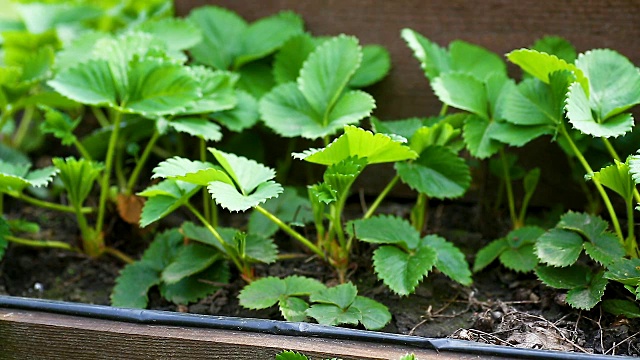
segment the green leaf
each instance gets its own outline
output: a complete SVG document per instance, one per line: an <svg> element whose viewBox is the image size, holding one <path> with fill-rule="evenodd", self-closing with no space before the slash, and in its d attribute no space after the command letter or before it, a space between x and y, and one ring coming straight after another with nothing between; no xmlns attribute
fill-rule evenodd
<svg viewBox="0 0 640 360"><path fill-rule="evenodd" d="M240 90L236 90L237 105L231 109L214 113L209 115L210 118L215 120L228 129L235 132L240 132L245 129L252 127L259 119L258 103L255 98L245 91Z"/></svg>
<svg viewBox="0 0 640 360"><path fill-rule="evenodd" d="M272 181L268 181L261 184L251 194L247 195L242 194L233 186L220 181L215 181L206 186L209 192L216 203L230 211L244 211L261 204L269 199L277 197L283 190L281 185Z"/></svg>
<svg viewBox="0 0 640 360"><path fill-rule="evenodd" d="M185 109L180 113L185 114L202 114L219 111L229 110L235 107L237 103L236 93L234 86L238 80L238 76L230 72L222 71L214 71L203 66L188 67L192 77L199 83L201 95L196 99L187 105Z"/></svg>
<svg viewBox="0 0 640 360"><path fill-rule="evenodd" d="M222 134L218 125L206 119L191 117L186 117L184 118L179 118L168 122L168 125L177 131L201 138L207 141L218 141L222 139Z"/></svg>
<svg viewBox="0 0 640 360"><path fill-rule="evenodd" d="M491 76L495 74L506 74L506 66L503 60L497 55L482 47L459 40L455 40L450 43L449 50L451 61L451 67L453 71L462 72L468 74L481 81L485 81Z"/></svg>
<svg viewBox="0 0 640 360"><path fill-rule="evenodd" d="M257 62L252 62L245 65L237 71L240 76L237 86L237 90L245 91L257 99L261 98L271 90L276 84L272 72L272 68L270 63L266 61L255 61Z"/></svg>
<svg viewBox="0 0 640 360"><path fill-rule="evenodd" d="M635 287L640 285L640 259L635 258L633 259L626 259L620 258L608 266L607 271L604 276L605 278L622 283L622 284Z"/></svg>
<svg viewBox="0 0 640 360"><path fill-rule="evenodd" d="M335 190L339 199L347 196L352 184L365 167L367 162L367 158L363 159L354 157L352 158L348 158L336 164L330 165L326 170L323 176L324 181L330 188Z"/></svg>
<svg viewBox="0 0 640 360"><path fill-rule="evenodd" d="M345 283L334 287L324 288L311 293L310 297L310 301L319 303L335 305L341 309L346 310L355 301L357 294L357 288L351 283Z"/></svg>
<svg viewBox="0 0 640 360"><path fill-rule="evenodd" d="M346 228L349 235L357 237L359 240L376 244L399 244L408 250L416 249L420 241L420 235L416 229L407 221L401 218L393 216L379 215L368 219L356 220L349 223Z"/></svg>
<svg viewBox="0 0 640 360"><path fill-rule="evenodd" d="M317 280L300 276L290 276L283 279L272 277L268 277L259 279L247 285L243 288L238 296L241 306L251 309L262 309L270 307L274 305L283 298L291 296L307 296L316 291L322 290L325 286Z"/></svg>
<svg viewBox="0 0 640 360"><path fill-rule="evenodd" d="M112 306L131 308L146 308L148 304L148 291L154 286L159 284L161 280L157 271L144 262L135 262L126 266L121 270L111 294L110 298Z"/></svg>
<svg viewBox="0 0 640 360"><path fill-rule="evenodd" d="M341 35L324 43L309 55L302 68L297 82L300 90L316 113L326 115L334 106L353 75L360 65L362 54L356 38Z"/></svg>
<svg viewBox="0 0 640 360"><path fill-rule="evenodd" d="M156 271L159 279L161 273L172 261L184 244L184 240L178 229L174 228L157 234L147 249L146 249L141 258L141 262L143 262Z"/></svg>
<svg viewBox="0 0 640 360"><path fill-rule="evenodd" d="M242 18L232 11L218 7L210 6L203 6L191 11L187 19L195 24L202 32L202 41L190 49L190 51L196 62L210 66L216 69L225 70L231 67L235 59L242 51L242 45L244 34L248 25Z"/></svg>
<svg viewBox="0 0 640 360"><path fill-rule="evenodd" d="M606 266L625 256L625 250L615 234L611 233L601 233L590 241L592 242L585 242L583 245L586 254L594 260Z"/></svg>
<svg viewBox="0 0 640 360"><path fill-rule="evenodd" d="M531 48L535 50L549 54L554 55L568 63L573 63L577 57L577 53L573 45L563 38L556 36L544 36L533 44Z"/></svg>
<svg viewBox="0 0 640 360"><path fill-rule="evenodd" d="M424 127L424 119L416 118L411 118L393 121L382 121L374 117L371 117L372 130L376 133L380 133L388 135L398 135L405 139L411 139L418 130Z"/></svg>
<svg viewBox="0 0 640 360"><path fill-rule="evenodd" d="M186 304L195 302L217 291L220 287L212 284L224 284L229 282L230 274L229 268L227 263L223 261L218 261L207 269L192 276L184 278L178 282L173 284L168 284L164 283L160 284L160 291L162 296L167 300L173 303L180 304Z"/></svg>
<svg viewBox="0 0 640 360"><path fill-rule="evenodd" d="M292 351L284 351L276 355L275 360L308 360L308 357L300 353Z"/></svg>
<svg viewBox="0 0 640 360"><path fill-rule="evenodd" d="M275 177L275 171L253 160L233 154L224 152L210 147L209 150L220 164L233 180L243 193L247 194L255 189L260 185Z"/></svg>
<svg viewBox="0 0 640 360"><path fill-rule="evenodd" d="M466 73L456 72L442 74L433 80L432 85L434 92L438 97L440 101L452 107L468 111L484 119L489 119L487 93L484 84L473 76Z"/></svg>
<svg viewBox="0 0 640 360"><path fill-rule="evenodd" d="M590 269L586 266L574 264L570 266L562 268L547 266L538 266L535 270L536 274L542 282L551 287L558 289L571 289L588 285L589 281L588 277L591 273Z"/></svg>
<svg viewBox="0 0 640 360"><path fill-rule="evenodd" d="M349 307L345 309L342 309L337 306L330 304L313 304L306 312L307 315L315 319L319 324L326 325L331 325L333 326L341 324L346 324L357 325L361 319L362 315L360 311L354 307Z"/></svg>
<svg viewBox="0 0 640 360"><path fill-rule="evenodd" d="M0 160L0 191L17 191L19 192L30 186L37 187L42 187L48 185L59 171L58 169L52 166L47 167L31 171L29 171L30 165L28 164L14 164Z"/></svg>
<svg viewBox="0 0 640 360"><path fill-rule="evenodd" d="M498 152L502 145L502 144L494 139L492 134L492 130L496 123L494 122L490 122L486 119L474 115L467 117L464 125L463 136L466 145L472 155L480 159L488 158Z"/></svg>
<svg viewBox="0 0 640 360"><path fill-rule="evenodd" d="M416 191L426 194L430 197L439 199L461 197L470 185L471 179L470 169L464 160L447 148L440 146L430 146L424 149L417 160L412 162L395 163L395 167L403 182Z"/></svg>
<svg viewBox="0 0 640 360"><path fill-rule="evenodd" d="M362 48L362 62L359 68L357 69L349 83L349 86L353 88L360 88L369 86L383 79L389 71L391 67L391 61L389 53L384 47L377 45L367 45Z"/></svg>
<svg viewBox="0 0 640 360"><path fill-rule="evenodd" d="M278 250L276 245L272 239L262 234L248 234L245 240L246 241L244 253L244 256L251 260L268 264L273 263L277 260Z"/></svg>
<svg viewBox="0 0 640 360"><path fill-rule="evenodd" d="M166 267L162 273L162 281L167 284L173 284L189 276L193 275L202 271L210 266L215 262L220 259L220 254L215 248L195 243L183 246L171 263Z"/></svg>
<svg viewBox="0 0 640 360"><path fill-rule="evenodd" d="M506 238L501 238L493 241L488 244L482 248L477 252L473 268L473 272L479 272L491 263L496 259L505 251L509 248Z"/></svg>
<svg viewBox="0 0 640 360"><path fill-rule="evenodd" d="M408 253L394 246L382 246L375 250L373 258L374 268L380 279L394 292L402 296L410 294L414 292L417 285L425 277L435 264L437 260L437 254L433 248L426 246L421 247L411 253Z"/></svg>
<svg viewBox="0 0 640 360"><path fill-rule="evenodd" d="M489 136L493 139L512 146L521 147L541 136L546 135L551 135L555 134L555 130L547 125L535 126L520 126L505 122L496 122L490 124L490 132Z"/></svg>
<svg viewBox="0 0 640 360"><path fill-rule="evenodd" d="M599 216L585 213L579 213L570 211L562 215L557 227L562 229L574 231L584 236L588 241L593 241L608 229L608 223Z"/></svg>
<svg viewBox="0 0 640 360"><path fill-rule="evenodd" d="M52 162L59 171L59 177L63 184L67 192L70 201L74 206L81 207L87 197L93 188L98 177L104 168L104 165L84 159L79 160L69 157L65 159L59 158L53 158Z"/></svg>
<svg viewBox="0 0 640 360"><path fill-rule="evenodd" d="M590 91L589 97L590 107L597 115L596 121L608 119L619 114L640 102L640 70L624 56L612 50L606 49L594 49L579 55L574 65L580 68L589 81Z"/></svg>
<svg viewBox="0 0 640 360"><path fill-rule="evenodd" d="M274 57L273 70L274 78L278 84L282 84L296 81L300 73L300 70L308 56L315 50L316 44L310 34L304 33L293 37L283 44L283 45Z"/></svg>
<svg viewBox="0 0 640 360"><path fill-rule="evenodd" d="M44 112L45 118L40 127L40 128L43 133L49 133L61 140L61 144L68 146L73 144L77 139L73 132L80 122L82 118L79 118L74 121L70 119L68 115L49 107L45 107Z"/></svg>
<svg viewBox="0 0 640 360"><path fill-rule="evenodd" d="M303 21L301 17L293 12L289 11L285 11L259 20L250 25L243 34L242 45L242 50L238 55L234 63L234 68L239 68L244 64L266 56L274 52L286 42L290 37L303 33Z"/></svg>
<svg viewBox="0 0 640 360"><path fill-rule="evenodd" d="M283 193L277 198L271 199L266 202L263 207L282 221L289 224L293 223L298 224L305 224L313 221L313 215L311 211L311 205L308 198L300 196L294 187L284 187ZM257 211L255 211L250 214L248 225L248 232L251 234L260 234L266 237L273 236L279 228L276 224Z"/></svg>
<svg viewBox="0 0 640 360"><path fill-rule="evenodd" d="M421 67L428 78L432 80L441 74L449 71L451 67L451 62L448 51L434 43L415 31L407 28L404 28L401 33L402 37L413 52L414 56L420 63Z"/></svg>
<svg viewBox="0 0 640 360"><path fill-rule="evenodd" d="M152 179L159 178L163 178L183 181L191 183L195 185L204 186L213 181L220 181L231 184L233 183L229 176L209 163L200 161L194 161L176 156L161 162L153 170L153 174Z"/></svg>
<svg viewBox="0 0 640 360"><path fill-rule="evenodd" d="M614 159L614 164L605 167L593 173L592 178L594 181L598 181L604 186L612 190L621 196L626 201L632 201L635 188L635 183L630 172L629 162L624 163Z"/></svg>
<svg viewBox="0 0 640 360"><path fill-rule="evenodd" d="M566 300L568 304L577 309L589 310L595 306L601 299L604 294L605 289L608 282L607 279L603 278L603 272L593 275L588 285L575 288L570 290L567 294Z"/></svg>
<svg viewBox="0 0 640 360"><path fill-rule="evenodd" d="M557 73L553 73L549 75L549 84L545 83L538 79L532 78L526 79L517 85L517 90L509 93L503 109L503 116L505 120L511 123L519 125L548 125L554 128L563 121L566 96L570 78L566 73L561 72Z"/></svg>
<svg viewBox="0 0 640 360"><path fill-rule="evenodd" d="M582 133L596 137L617 137L628 133L632 128L634 124L632 114L625 113L612 116L608 118L596 118L594 112L596 110L591 108L590 100L582 87L577 83L573 83L569 88L567 103L566 107L568 120L574 128L578 130Z"/></svg>
<svg viewBox="0 0 640 360"><path fill-rule="evenodd" d="M534 244L539 238L539 237L545 233L544 229L536 226L526 226L509 232L505 238L510 247L517 248L529 244Z"/></svg>
<svg viewBox="0 0 640 360"><path fill-rule="evenodd" d="M295 297L286 297L278 302L280 311L283 316L287 321L301 322L307 321L307 317L306 312L309 308L309 304L305 301L299 298Z"/></svg>
<svg viewBox="0 0 640 360"><path fill-rule="evenodd" d="M368 164L391 162L414 159L419 155L408 147L397 141L392 140L389 136L381 134L374 134L363 129L352 126L344 126L345 133L331 143L326 147L322 149L314 149L308 150L302 153L293 153L294 158L303 160L314 163L325 165L331 165L336 164L350 157L366 158Z"/></svg>
<svg viewBox="0 0 640 360"><path fill-rule="evenodd" d="M588 94L589 90L589 82L581 70L573 64L569 63L564 60L559 58L555 55L529 49L519 49L511 52L506 55L507 59L521 68L526 72L537 78L545 83L550 83L550 74L560 71L569 71L575 76L578 82Z"/></svg>
<svg viewBox="0 0 640 360"><path fill-rule="evenodd" d="M471 272L464 255L455 245L436 235L429 235L422 240L430 247L434 249L437 255L437 259L435 265L436 268L455 281L463 285L467 286L472 283Z"/></svg>
<svg viewBox="0 0 640 360"><path fill-rule="evenodd" d="M351 307L358 310L361 314L361 318L360 321L367 330L375 330L383 328L388 323L391 321L391 314L386 306L374 300L361 296L357 296Z"/></svg>
<svg viewBox="0 0 640 360"><path fill-rule="evenodd" d="M606 300L603 300L601 304L603 310L614 315L619 316L623 316L630 319L640 318L640 308L636 302L631 301L627 300L615 299L610 299Z"/></svg>
<svg viewBox="0 0 640 360"><path fill-rule="evenodd" d="M551 229L539 238L536 245L536 253L542 262L553 266L564 267L574 264L582 251L583 245L583 240L579 235L574 232L560 229Z"/></svg>
<svg viewBox="0 0 640 360"><path fill-rule="evenodd" d="M167 179L146 189L142 192L138 193L139 196L149 197L145 203L141 215L140 226L145 227L150 224L163 218L184 204L199 190L199 186L171 179Z"/></svg>
<svg viewBox="0 0 640 360"><path fill-rule="evenodd" d="M629 167L629 171L633 179L635 184L640 184L640 155L631 155L628 159Z"/></svg>
<svg viewBox="0 0 640 360"><path fill-rule="evenodd" d="M164 18L162 19L152 19L140 23L135 30L150 34L166 43L168 48L172 51L178 51L190 48L198 44L202 39L202 34L199 29L192 23L183 19L175 18Z"/></svg>
<svg viewBox="0 0 640 360"><path fill-rule="evenodd" d="M530 244L527 244L516 248L509 248L500 254L499 258L501 263L506 267L512 270L520 272L528 272L534 269L538 263L538 259L535 254L534 245Z"/></svg>

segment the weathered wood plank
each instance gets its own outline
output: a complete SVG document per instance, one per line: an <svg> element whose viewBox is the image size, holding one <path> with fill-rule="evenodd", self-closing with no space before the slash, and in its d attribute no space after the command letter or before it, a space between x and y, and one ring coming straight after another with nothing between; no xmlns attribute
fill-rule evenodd
<svg viewBox="0 0 640 360"><path fill-rule="evenodd" d="M276 353L284 349L301 351L317 360L335 356L345 359L396 359L409 352L416 354L421 360L430 359L448 360L461 359L479 359L480 356L450 353L446 354L414 347L317 338L282 336L225 330L137 324L22 310L0 308L0 359L92 359L243 359L273 359ZM481 357L485 359L503 359L496 357Z"/></svg>
<svg viewBox="0 0 640 360"><path fill-rule="evenodd" d="M620 0L583 0L549 1L527 0L518 1L504 0L471 1L465 0L396 0L392 1L370 0L311 1L289 0L263 0L259 2L230 0L184 0L176 2L176 9L179 15L186 15L193 7L212 4L232 9L250 21L288 8L302 15L309 30L315 35L332 35L343 33L356 35L364 43L376 43L385 46L391 52L393 69L389 77L369 90L378 102L375 115L383 119L396 119L413 116L425 116L437 114L440 107L411 52L400 37L401 29L408 27L417 31L443 46L456 38L484 46L499 54L530 45L534 40L545 35L558 35L566 38L582 51L594 48L608 47L618 51L630 58L635 64L640 65L640 27L636 18L640 11L640 1Z"/></svg>

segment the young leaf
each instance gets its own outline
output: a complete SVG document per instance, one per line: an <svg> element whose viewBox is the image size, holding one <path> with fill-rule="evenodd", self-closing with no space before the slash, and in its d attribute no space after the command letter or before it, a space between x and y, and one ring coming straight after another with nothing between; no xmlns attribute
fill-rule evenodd
<svg viewBox="0 0 640 360"><path fill-rule="evenodd" d="M341 35L325 42L314 50L306 60L295 83L286 83L279 86L263 97L260 103L260 110L263 119L267 125L282 136L291 137L300 136L313 139L333 134L347 124L353 124L368 116L375 106L373 97L361 91L345 91L349 81L360 64L361 51L356 38Z"/></svg>
<svg viewBox="0 0 640 360"><path fill-rule="evenodd" d="M338 198L346 196L354 181L363 170L367 164L367 158L360 158L354 157L352 158L348 158L336 164L331 165L328 167L323 175L323 180L330 188L336 190Z"/></svg>
<svg viewBox="0 0 640 360"><path fill-rule="evenodd" d="M428 78L432 80L441 74L449 71L451 67L451 61L447 50L432 42L420 34L413 30L406 28L402 30L401 35L407 44L412 50L416 59L420 62L421 67Z"/></svg>
<svg viewBox="0 0 640 360"><path fill-rule="evenodd" d="M349 234L356 237L362 241L379 244L398 244L408 250L416 249L420 240L420 235L416 229L407 221L398 217L381 215L366 219L353 221L348 224L346 229Z"/></svg>
<svg viewBox="0 0 640 360"><path fill-rule="evenodd" d="M353 88L360 88L369 86L381 80L389 72L391 65L391 61L389 53L384 47L377 45L367 45L362 48L362 63L353 76L348 85Z"/></svg>
<svg viewBox="0 0 640 360"><path fill-rule="evenodd" d="M208 162L195 161L175 156L172 158L165 160L160 163L153 169L153 174L152 179L159 178L178 180L187 182L204 187L213 181L221 181L227 183L232 184L233 182L228 175Z"/></svg>
<svg viewBox="0 0 640 360"><path fill-rule="evenodd" d="M569 71L575 76L578 82L584 89L587 93L589 90L589 82L580 69L573 64L567 62L552 54L529 49L519 49L511 52L506 55L507 59L517 65L525 71L545 83L550 83L550 74L560 71Z"/></svg>
<svg viewBox="0 0 640 360"><path fill-rule="evenodd" d="M632 201L633 197L633 192L635 188L635 183L630 172L629 163L627 162L623 163L614 159L614 164L608 166L603 168L598 171L593 173L593 179L599 181L604 186L612 190L621 196L626 201Z"/></svg>
<svg viewBox="0 0 640 360"><path fill-rule="evenodd" d="M79 118L74 121L70 119L68 115L49 107L44 107L44 113L45 117L43 122L40 127L41 131L44 133L49 133L61 140L61 143L66 146L73 145L77 139L73 132L80 122L82 118Z"/></svg>
<svg viewBox="0 0 640 360"><path fill-rule="evenodd" d="M482 248L477 252L473 268L473 272L479 272L491 263L501 255L505 251L509 248L506 238L501 238L491 242Z"/></svg>
<svg viewBox="0 0 640 360"><path fill-rule="evenodd" d="M314 163L325 165L331 165L336 164L350 157L366 158L368 164L391 162L414 159L419 155L408 147L397 141L392 140L389 136L381 134L374 134L363 129L352 126L344 126L345 133L323 149L314 149L308 150L302 153L293 153L294 158L303 160Z"/></svg>
<svg viewBox="0 0 640 360"><path fill-rule="evenodd" d="M173 260L162 272L161 278L164 283L169 284L173 284L187 277L200 272L207 268L220 259L220 254L215 248L195 243L182 247Z"/></svg>
<svg viewBox="0 0 640 360"><path fill-rule="evenodd" d="M554 266L563 267L571 265L575 263L583 248L583 239L575 232L554 228L542 235L538 240L536 244L536 253L542 262Z"/></svg>
<svg viewBox="0 0 640 360"><path fill-rule="evenodd" d="M489 119L487 93L483 82L472 76L466 73L452 72L443 74L432 81L432 87L434 92L443 103L456 108L468 111L484 119Z"/></svg>
<svg viewBox="0 0 640 360"><path fill-rule="evenodd" d="M464 255L457 247L443 238L435 235L429 235L424 238L424 240L430 247L434 249L437 255L437 259L435 265L436 268L455 281L463 285L467 286L472 283L471 272Z"/></svg>
<svg viewBox="0 0 640 360"><path fill-rule="evenodd" d="M437 259L437 255L434 249L426 245L418 247L415 251L408 253L397 247L393 246L382 246L374 251L373 261L375 270L378 275L390 289L401 296L410 294L414 292L415 288L419 283L428 273L436 263Z"/></svg>
<svg viewBox="0 0 640 360"><path fill-rule="evenodd" d="M579 55L575 63L589 80L590 95L589 93L590 107L595 113L597 122L603 121L621 113L640 102L640 71L624 56L614 51L606 49L595 49Z"/></svg>
<svg viewBox="0 0 640 360"><path fill-rule="evenodd" d="M30 186L37 187L45 186L50 183L59 171L56 167L51 166L39 169L29 172L30 164L14 164L0 160L0 191L15 191L19 192Z"/></svg>
<svg viewBox="0 0 640 360"><path fill-rule="evenodd" d="M418 192L426 194L430 197L439 199L460 197L469 186L471 181L470 169L463 159L459 157L452 151L442 146L429 146L423 150L418 159L412 162L399 162L394 165L403 182Z"/></svg>
<svg viewBox="0 0 640 360"><path fill-rule="evenodd" d="M309 360L308 357L300 353L292 351L284 351L276 355L275 360Z"/></svg>
<svg viewBox="0 0 640 360"><path fill-rule="evenodd" d="M81 207L84 201L87 197L92 189L98 177L103 169L103 165L83 158L79 160L70 157L65 159L55 157L52 161L55 167L60 171L59 176L67 191L70 201L74 206Z"/></svg>
<svg viewBox="0 0 640 360"><path fill-rule="evenodd" d="M590 100L582 87L577 83L573 83L569 88L569 90L566 107L567 117L574 128L584 134L596 137L617 137L628 133L634 125L632 114L625 113L612 116L609 118L598 118L594 117L594 111L596 110L591 108Z"/></svg>
<svg viewBox="0 0 640 360"><path fill-rule="evenodd" d="M166 216L184 204L199 190L199 186L185 182L169 179L152 186L137 194L148 198L144 205L141 215L140 226L145 227L154 222Z"/></svg>

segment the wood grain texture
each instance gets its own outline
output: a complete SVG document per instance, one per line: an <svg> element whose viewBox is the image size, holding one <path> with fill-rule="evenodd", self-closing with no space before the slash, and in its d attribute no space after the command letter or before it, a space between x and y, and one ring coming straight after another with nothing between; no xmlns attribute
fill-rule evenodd
<svg viewBox="0 0 640 360"><path fill-rule="evenodd" d="M175 2L178 15L186 15L194 7L213 4L234 10L250 22L288 8L303 16L307 29L316 35L332 35L343 33L356 35L363 44L376 43L384 46L391 52L393 68L389 76L380 83L368 89L377 100L376 116L386 120L415 116L436 115L440 107L411 52L400 37L401 28L411 28L443 46L456 39L460 39L481 45L499 54L503 54L514 49L528 46L543 35L559 35L573 43L580 52L595 48L612 48L627 56L636 64L640 64L640 27L637 17L640 12L640 1L626 0L579 0L551 1L527 0L518 1L504 0L471 1L465 0L396 0L392 1L374 0L327 0L323 1L295 0L262 0L258 2L230 0L183 0ZM510 69L517 76L515 68Z"/></svg>
<svg viewBox="0 0 640 360"><path fill-rule="evenodd" d="M336 356L345 360L368 359L396 359L409 352L416 354L420 360L435 359L441 360L480 359L475 355L445 353L405 346L304 337L280 336L237 331L136 324L30 311L0 308L0 359L45 359L49 360L86 359L95 360L106 359L236 359L240 360L261 359L274 359L275 354L285 349L303 352L314 359L323 359ZM504 359L499 357L482 357L482 359Z"/></svg>

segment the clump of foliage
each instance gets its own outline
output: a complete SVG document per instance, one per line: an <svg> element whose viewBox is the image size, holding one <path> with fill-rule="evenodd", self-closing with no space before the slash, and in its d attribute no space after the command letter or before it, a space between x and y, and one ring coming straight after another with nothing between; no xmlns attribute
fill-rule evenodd
<svg viewBox="0 0 640 360"><path fill-rule="evenodd" d="M275 355L275 360L310 360L307 356L303 354L298 352L285 350ZM417 360L414 354L406 354L397 360ZM341 360L338 358L325 359L328 360Z"/></svg>

